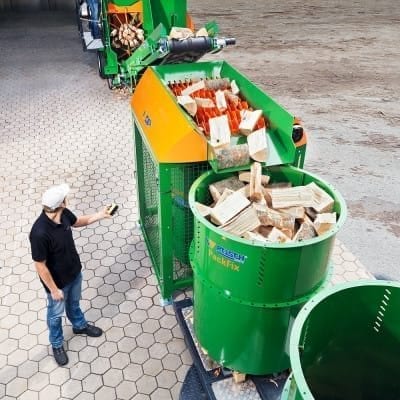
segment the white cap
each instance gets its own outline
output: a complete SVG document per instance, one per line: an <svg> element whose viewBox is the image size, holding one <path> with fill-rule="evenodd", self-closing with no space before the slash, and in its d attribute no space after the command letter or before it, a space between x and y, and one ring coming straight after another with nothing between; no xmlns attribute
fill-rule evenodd
<svg viewBox="0 0 400 400"><path fill-rule="evenodd" d="M68 184L62 184L60 185L51 187L45 191L42 197L42 205L47 207L53 210L59 207L63 202L70 190Z"/></svg>

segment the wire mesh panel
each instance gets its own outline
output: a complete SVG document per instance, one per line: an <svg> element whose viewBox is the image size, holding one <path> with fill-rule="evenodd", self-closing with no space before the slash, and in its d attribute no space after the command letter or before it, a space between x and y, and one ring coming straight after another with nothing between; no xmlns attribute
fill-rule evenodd
<svg viewBox="0 0 400 400"><path fill-rule="evenodd" d="M192 285L192 271L189 260L189 249L193 236L193 216L189 206L188 197L189 190L195 179L210 168L208 162L188 163L160 164L154 159L150 150L141 136L139 129L135 126L135 145L138 197L140 221L143 233L158 281L162 298L170 298L175 290Z"/></svg>
<svg viewBox="0 0 400 400"><path fill-rule="evenodd" d="M158 276L160 269L160 258L161 254L160 243L159 220L159 179L158 168L151 155L144 143L139 133L135 130L135 144L136 156L139 205L140 220L142 229L153 264Z"/></svg>
<svg viewBox="0 0 400 400"><path fill-rule="evenodd" d="M181 164L175 164L171 171L171 185L172 207L172 228L174 237L173 252L173 277L174 281L187 278L192 276L192 271L189 260L189 249L193 236L193 217L188 200L188 193L193 181L203 173L209 169L209 164L205 162L203 163Z"/></svg>

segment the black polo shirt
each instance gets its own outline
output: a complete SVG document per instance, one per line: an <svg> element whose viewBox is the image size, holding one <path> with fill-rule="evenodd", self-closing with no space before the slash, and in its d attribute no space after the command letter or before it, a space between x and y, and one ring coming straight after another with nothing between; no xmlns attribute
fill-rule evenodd
<svg viewBox="0 0 400 400"><path fill-rule="evenodd" d="M69 209L64 209L61 218L61 223L59 224L53 221L43 212L35 222L31 230L29 237L31 245L32 255L33 260L37 262L44 262L49 270L57 287L61 289L74 280L78 275L82 268L79 256L74 243L71 227L75 224L77 218ZM45 284L41 281L48 293L49 291Z"/></svg>

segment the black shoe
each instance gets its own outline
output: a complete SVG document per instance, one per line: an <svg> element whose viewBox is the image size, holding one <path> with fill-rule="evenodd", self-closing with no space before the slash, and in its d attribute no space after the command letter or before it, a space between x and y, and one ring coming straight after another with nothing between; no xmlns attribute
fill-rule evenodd
<svg viewBox="0 0 400 400"><path fill-rule="evenodd" d="M59 348L54 348L53 346L53 354L56 361L59 366L62 366L67 364L69 360L67 354L63 348L62 346Z"/></svg>
<svg viewBox="0 0 400 400"><path fill-rule="evenodd" d="M90 324L87 324L86 328L78 329L73 328L73 333L78 334L84 334L91 337L98 337L102 335L103 333L102 329Z"/></svg>

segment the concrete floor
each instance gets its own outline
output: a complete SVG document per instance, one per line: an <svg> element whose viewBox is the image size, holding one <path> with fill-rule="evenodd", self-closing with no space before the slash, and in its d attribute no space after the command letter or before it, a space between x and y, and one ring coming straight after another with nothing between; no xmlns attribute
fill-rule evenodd
<svg viewBox="0 0 400 400"><path fill-rule="evenodd" d="M0 398L13 400L42 399L50 400L67 399L97 400L130 399L177 399L185 374L192 362L171 307L162 308L156 281L142 236L137 224L137 212L131 120L128 98L108 90L106 83L97 77L95 56L82 53L72 15L42 13L33 15L15 15L11 18L0 17L0 178L2 210L0 220ZM76 241L84 266L83 307L87 317L105 330L105 335L96 339L74 336L68 322L65 329L66 345L71 362L64 368L58 368L50 354L45 319L45 296L32 264L27 236L33 222L40 211L40 195L49 185L67 181L72 188L71 207L78 214L93 212L113 200L121 206L117 216L87 228L75 230ZM333 283L370 277L361 264L343 245L338 243L333 254L334 269Z"/></svg>

